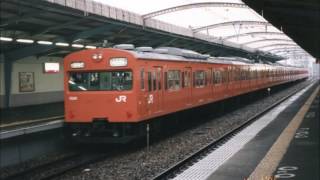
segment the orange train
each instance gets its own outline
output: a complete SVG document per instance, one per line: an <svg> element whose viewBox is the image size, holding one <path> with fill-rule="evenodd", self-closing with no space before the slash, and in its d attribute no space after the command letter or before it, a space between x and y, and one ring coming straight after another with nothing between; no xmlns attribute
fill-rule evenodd
<svg viewBox="0 0 320 180"><path fill-rule="evenodd" d="M164 47L155 49L144 47L134 49L128 45L120 45L115 48L103 48L84 50L70 54L64 59L65 116L65 124L68 132L74 140L85 142L127 142L145 133L145 124L153 119L175 112L184 110L211 103L228 98L281 84L306 78L308 77L308 71L303 68L280 66L282 65L259 64L237 58L239 60L231 60L231 58L214 58L188 50L168 47Z"/></svg>

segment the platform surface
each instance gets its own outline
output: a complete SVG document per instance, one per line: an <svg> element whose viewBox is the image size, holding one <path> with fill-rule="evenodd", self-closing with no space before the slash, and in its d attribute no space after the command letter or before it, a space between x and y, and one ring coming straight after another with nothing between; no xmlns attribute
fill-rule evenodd
<svg viewBox="0 0 320 180"><path fill-rule="evenodd" d="M278 115L276 119L265 128L239 151L221 166L212 174L207 179L212 180L216 179L223 180L243 179L248 180L253 180L257 178L262 179L298 179L296 180L305 179L312 180L319 179L319 95L319 90L317 93L316 98L311 101L312 103L304 117L298 129L294 131L294 138L289 142L289 146L283 150L284 154L280 159L280 162L276 164L276 169L269 174L264 168L271 169L272 163L277 162L276 156L281 156L282 149L274 150L273 156L267 156L274 147L276 143L284 133L289 124L297 114L298 111L308 104L307 99L310 98L311 93L315 93L315 88L311 88L299 98Z"/></svg>
<svg viewBox="0 0 320 180"><path fill-rule="evenodd" d="M24 135L47 130L54 129L62 127L63 123L64 115L64 106L62 101L58 103L54 103L28 106L20 107L5 109L1 109L0 119L1 117L0 126L0 140L12 138L18 136Z"/></svg>
<svg viewBox="0 0 320 180"><path fill-rule="evenodd" d="M319 179L318 169L319 165L318 155L319 151L319 115L313 111L319 108L319 88L317 82L309 86L288 99L272 110L261 117L237 134L224 144L191 166L173 179L195 179L200 180L204 179L215 180L239 180L255 180L266 179L271 180L284 178L284 176L293 176L285 178L300 179ZM301 176L296 174L301 172ZM304 124L309 122L309 125Z"/></svg>
<svg viewBox="0 0 320 180"><path fill-rule="evenodd" d="M63 102L56 102L58 103L53 103L37 105L18 107L1 109L0 117L1 121L0 120L0 125L9 124L17 122L27 121L31 121L35 119L42 119L57 116L63 116L64 112L64 106Z"/></svg>
<svg viewBox="0 0 320 180"><path fill-rule="evenodd" d="M293 140L290 144L288 149L286 153L279 164L276 171L273 173L273 177L280 179L288 178L292 179L311 180L315 180L319 179L319 144L319 119L320 121L319 112L319 103L320 96L319 91L316 98L313 102L305 116L303 121L296 132Z"/></svg>

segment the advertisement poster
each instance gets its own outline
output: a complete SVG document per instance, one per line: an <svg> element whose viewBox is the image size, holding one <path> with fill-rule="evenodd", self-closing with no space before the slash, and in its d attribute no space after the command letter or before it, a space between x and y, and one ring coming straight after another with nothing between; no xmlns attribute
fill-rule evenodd
<svg viewBox="0 0 320 180"><path fill-rule="evenodd" d="M31 92L35 91L34 78L34 72L19 72L19 91L22 92Z"/></svg>

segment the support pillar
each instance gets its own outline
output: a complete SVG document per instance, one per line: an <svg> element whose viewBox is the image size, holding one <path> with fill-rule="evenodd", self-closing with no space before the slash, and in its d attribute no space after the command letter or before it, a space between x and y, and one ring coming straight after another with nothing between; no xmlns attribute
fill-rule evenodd
<svg viewBox="0 0 320 180"><path fill-rule="evenodd" d="M5 102L4 106L5 108L9 108L10 104L11 89L12 83L12 75L13 63L10 59L5 56L4 57L4 78L5 84L4 82L5 88Z"/></svg>

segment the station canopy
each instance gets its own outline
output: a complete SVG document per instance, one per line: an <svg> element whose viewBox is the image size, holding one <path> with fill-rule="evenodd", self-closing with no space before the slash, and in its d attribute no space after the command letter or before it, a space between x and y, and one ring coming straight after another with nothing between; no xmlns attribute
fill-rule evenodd
<svg viewBox="0 0 320 180"><path fill-rule="evenodd" d="M271 53L286 58L297 54L312 57L305 50L298 45L280 29L278 29L268 22L263 17L263 11L260 15L245 5L242 1L238 0L163 0L159 1L143 0L137 0L133 1L129 0L94 0L96 1L133 12L141 15L146 20L152 18L175 25L191 29L195 33L202 33L208 35L213 39L216 39L222 41L227 41L249 47L265 53Z"/></svg>
<svg viewBox="0 0 320 180"><path fill-rule="evenodd" d="M159 1L151 0L29 0L9 0L1 2L0 33L1 53L9 63L29 56L58 56L62 57L71 52L84 48L111 47L117 44L133 44L137 46L149 46L153 47L166 46L171 46L193 50L203 54L209 54L213 56L235 56L254 60L269 61L273 62L291 58L293 56L299 55L306 59L312 58L307 52L286 35L263 18L263 11L260 15L239 0L163 0Z"/></svg>

